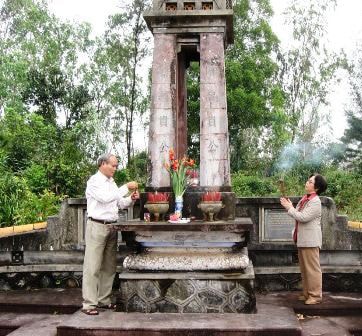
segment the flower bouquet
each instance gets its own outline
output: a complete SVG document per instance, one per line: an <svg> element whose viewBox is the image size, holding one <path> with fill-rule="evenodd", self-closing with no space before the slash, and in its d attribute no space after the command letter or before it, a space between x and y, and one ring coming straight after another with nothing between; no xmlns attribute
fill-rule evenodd
<svg viewBox="0 0 362 336"><path fill-rule="evenodd" d="M175 215L181 218L183 203L183 196L186 190L188 184L189 174L189 170L195 166L195 161L191 159L184 157L181 159L176 159L173 149L170 149L169 153L168 162L164 165L170 175L171 180L171 184L175 197Z"/></svg>

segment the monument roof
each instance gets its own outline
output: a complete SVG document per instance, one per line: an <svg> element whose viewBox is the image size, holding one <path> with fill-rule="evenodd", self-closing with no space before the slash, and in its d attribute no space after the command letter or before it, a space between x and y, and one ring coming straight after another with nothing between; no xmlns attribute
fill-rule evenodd
<svg viewBox="0 0 362 336"><path fill-rule="evenodd" d="M164 33L200 33L209 31L213 31L221 26L225 26L225 39L228 45L233 43L233 13L231 0L212 0L214 1L196 0L192 1L186 0L154 0L152 9L144 12L144 18L150 30L154 33L154 28L162 28Z"/></svg>

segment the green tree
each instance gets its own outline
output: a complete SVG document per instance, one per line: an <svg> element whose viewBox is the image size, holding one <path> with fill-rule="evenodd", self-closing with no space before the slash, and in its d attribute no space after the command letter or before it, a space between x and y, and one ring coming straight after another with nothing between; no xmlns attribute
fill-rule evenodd
<svg viewBox="0 0 362 336"><path fill-rule="evenodd" d="M277 155L279 149L286 141L284 132L280 127L285 118L283 107L283 96L280 86L276 83L277 66L272 56L277 51L278 41L269 24L273 12L269 1L253 0L240 0L235 2L234 11L234 21L235 39L234 43L227 52L226 65L227 96L231 152L231 165L232 171L257 169L262 171L270 165L270 160Z"/></svg>
<svg viewBox="0 0 362 336"><path fill-rule="evenodd" d="M186 80L187 80L186 87L187 85L187 147L188 149L187 156L198 160L200 153L200 89L200 67L198 62L192 62L187 70Z"/></svg>
<svg viewBox="0 0 362 336"><path fill-rule="evenodd" d="M111 118L109 123L113 138L112 145L113 149L117 151L119 143L123 140L126 147L126 164L130 162L133 151L133 137L135 120L137 116L141 116L146 110L148 104L142 83L141 72L146 73L145 69L141 69L145 58L149 53L149 33L146 25L143 19L142 14L149 4L149 1L133 0L130 5L126 6L123 13L117 14L110 17L108 24L108 28L105 34L105 55L101 52L98 54L106 58L108 67L107 71L112 80L108 84L106 97L112 108L111 112L107 118Z"/></svg>
<svg viewBox="0 0 362 336"><path fill-rule="evenodd" d="M0 51L2 62L0 62L0 146L8 168L14 174L24 176L31 191L40 195L45 188L60 194L66 194L71 196L82 195L86 178L89 174L90 162L94 162L94 155L102 145L95 122L92 97L87 90L80 54L85 52L92 43L89 39L90 26L86 24L74 25L64 23L49 13L46 2L34 0L3 1L0 10L1 21L0 26Z"/></svg>
<svg viewBox="0 0 362 336"><path fill-rule="evenodd" d="M269 24L272 12L269 0L237 0L234 4L234 43L228 49L226 53L226 68L227 102L231 155L231 168L233 172L242 169L262 169L267 165L268 158L273 157L286 140L286 134L281 126L285 119L283 107L284 98L280 86L276 83L277 66L272 57L277 49L278 41ZM197 157L199 144L198 129L199 111L199 69L197 64L192 64L188 72L188 129L189 133L188 144L191 149L190 155Z"/></svg>
<svg viewBox="0 0 362 336"><path fill-rule="evenodd" d="M357 53L358 56L353 67L351 69L350 79L352 100L353 100L352 108L347 111L347 121L348 125L343 137L342 140L346 147L345 160L354 168L359 172L362 173L362 55L362 49L360 46Z"/></svg>
<svg viewBox="0 0 362 336"><path fill-rule="evenodd" d="M344 56L329 51L326 47L326 29L327 25L326 16L328 11L334 9L336 1L322 0L309 0L304 2L293 0L286 12L286 25L292 27L293 41L288 44L288 48L283 50L278 54L279 68L279 77L286 99L285 111L288 116L285 126L290 135L290 142L310 143L314 140L322 120L326 122L329 120L322 113L321 107L328 105L328 95L332 84L338 79L336 71L346 65Z"/></svg>

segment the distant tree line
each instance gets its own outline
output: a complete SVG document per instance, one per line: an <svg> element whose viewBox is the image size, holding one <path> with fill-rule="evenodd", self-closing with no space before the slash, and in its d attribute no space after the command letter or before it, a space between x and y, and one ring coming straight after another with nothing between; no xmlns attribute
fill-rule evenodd
<svg viewBox="0 0 362 336"><path fill-rule="evenodd" d="M95 38L91 38L91 26L86 23L75 24L63 21L51 14L45 0L3 0L0 9L0 227L43 220L57 211L60 201L65 197L83 196L86 180L95 170L94 160L104 151L111 151L119 155L124 169L117 172L117 182L135 178L145 185L147 157L146 150L138 153L134 149L134 135L136 123L146 128L149 110L148 71L143 67L145 59L150 55L152 46L149 32L141 15L151 1L133 0L121 7L120 12L109 16L105 33ZM241 196L264 195L277 195L276 181L282 174L289 179L290 193L303 193L298 187L309 171L317 170L326 174L331 180L330 195L336 198L340 209L362 220L361 202L351 194L361 192L356 186L361 185L361 131L362 119L361 98L362 58L360 52L355 64L348 64L343 55L329 53L323 44L325 12L336 4L328 0L291 1L286 17L293 29L295 43L286 50L280 46L278 38L270 27L272 9L269 0L236 0L234 6L234 21L235 43L226 51L226 71L231 160L234 190ZM327 120L319 107L326 105L330 85L337 80L337 69L345 69L350 72L354 104L348 111L349 126L340 145L320 140L317 131ZM191 156L197 158L199 154L199 71L198 64L191 64L188 73L188 144ZM293 165L285 165L281 160L287 148L296 148L287 158L295 160Z"/></svg>

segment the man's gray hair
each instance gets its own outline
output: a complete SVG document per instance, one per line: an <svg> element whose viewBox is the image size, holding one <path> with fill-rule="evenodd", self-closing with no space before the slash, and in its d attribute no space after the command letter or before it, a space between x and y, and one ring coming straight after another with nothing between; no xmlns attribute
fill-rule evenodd
<svg viewBox="0 0 362 336"><path fill-rule="evenodd" d="M97 163L98 167L101 167L104 162L107 163L108 163L110 158L113 157L115 157L115 155L110 153L105 153L107 154L103 154L98 158Z"/></svg>

